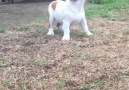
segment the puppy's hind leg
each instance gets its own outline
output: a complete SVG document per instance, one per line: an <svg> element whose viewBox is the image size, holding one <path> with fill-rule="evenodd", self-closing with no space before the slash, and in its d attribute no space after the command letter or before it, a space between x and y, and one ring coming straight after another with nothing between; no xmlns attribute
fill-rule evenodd
<svg viewBox="0 0 129 90"><path fill-rule="evenodd" d="M81 25L85 33L89 36L94 35L89 31L87 23L85 16L81 22Z"/></svg>
<svg viewBox="0 0 129 90"><path fill-rule="evenodd" d="M54 17L52 14L48 14L50 15L49 18L49 33L48 31L47 35L54 35L54 31L53 27Z"/></svg>

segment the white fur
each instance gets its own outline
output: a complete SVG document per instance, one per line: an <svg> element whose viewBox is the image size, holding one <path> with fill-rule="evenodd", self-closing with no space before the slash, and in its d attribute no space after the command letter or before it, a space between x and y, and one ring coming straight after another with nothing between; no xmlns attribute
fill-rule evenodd
<svg viewBox="0 0 129 90"><path fill-rule="evenodd" d="M90 35L94 35L88 30L87 22L85 17L84 6L85 0L68 0L64 1L60 0L55 1L57 2L57 5L55 11L52 9L51 4L52 4L51 2L48 8L49 16L49 24L50 26L49 31L47 35L54 35L53 24L54 18L59 24L60 22L60 24L59 28L63 30L64 34L62 40L70 40L70 30L69 28L71 23L80 23L85 33L90 36Z"/></svg>

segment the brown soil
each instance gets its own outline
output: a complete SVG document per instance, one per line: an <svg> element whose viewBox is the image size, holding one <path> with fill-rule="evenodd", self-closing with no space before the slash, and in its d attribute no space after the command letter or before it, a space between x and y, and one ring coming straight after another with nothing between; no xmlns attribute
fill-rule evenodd
<svg viewBox="0 0 129 90"><path fill-rule="evenodd" d="M3 34L1 35L0 44L0 52L1 58L0 69L0 87L3 90L25 90L22 88L26 88L30 90L43 90L41 89L50 90L78 90L81 85L89 84L98 81L102 84L97 88L91 90L128 90L129 86L129 61L128 63L129 57L128 55L129 51L129 31L127 30L129 25L127 22L119 21L112 21L100 18L93 20L89 21L89 26L96 29L91 29L95 36L90 37L86 37L81 31L75 30L80 28L74 26L71 34L72 40L69 42L65 42L61 41L62 35L60 31L56 30L56 36L46 36L47 28L48 27L39 25L35 26L27 27L21 30L16 30L14 29L8 30ZM39 31L39 28L44 28L43 31ZM60 80L63 80L60 86Z"/></svg>
<svg viewBox="0 0 129 90"><path fill-rule="evenodd" d="M0 10L1 8L0 13L0 26L7 28L8 27L12 27L24 25L29 22L35 19L35 18L42 17L45 15L46 15L47 9L47 4L48 6L49 2L36 2L38 3L34 2L36 3L32 2L34 3L24 3L8 4L0 4Z"/></svg>

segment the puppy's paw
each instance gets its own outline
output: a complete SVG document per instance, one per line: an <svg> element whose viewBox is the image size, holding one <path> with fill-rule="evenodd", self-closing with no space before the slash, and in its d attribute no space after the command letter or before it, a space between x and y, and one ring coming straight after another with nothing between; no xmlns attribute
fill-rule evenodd
<svg viewBox="0 0 129 90"><path fill-rule="evenodd" d="M50 31L46 34L49 35L54 35L54 32L50 32Z"/></svg>
<svg viewBox="0 0 129 90"><path fill-rule="evenodd" d="M90 32L87 33L88 36L92 36L94 34Z"/></svg>
<svg viewBox="0 0 129 90"><path fill-rule="evenodd" d="M65 41L70 41L70 36L63 36L62 40Z"/></svg>

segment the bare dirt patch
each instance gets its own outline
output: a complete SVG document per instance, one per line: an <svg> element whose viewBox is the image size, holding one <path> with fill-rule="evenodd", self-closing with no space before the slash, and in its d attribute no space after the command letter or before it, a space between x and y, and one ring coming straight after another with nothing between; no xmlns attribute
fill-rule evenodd
<svg viewBox="0 0 129 90"><path fill-rule="evenodd" d="M30 3L28 2L29 3L24 3L8 4L0 4L0 10L1 8L0 13L0 26L7 28L13 27L20 26L24 25L35 19L40 17L44 17L46 15L47 11L47 7L50 2L37 2L33 3L35 2Z"/></svg>
<svg viewBox="0 0 129 90"><path fill-rule="evenodd" d="M87 21L90 28L94 34L92 37L87 37L78 26L73 26L71 34L72 40L69 42L65 42L61 41L62 35L62 31L56 30L56 36L47 36L46 33L48 28L46 24L40 25L31 26L22 28L21 30L13 28L9 30L6 30L6 32L0 36L0 89L5 90L63 90L117 90L115 89L122 90L128 90L129 86L129 61L128 63L129 58L128 53L129 55L129 23L124 21L113 21L101 18L98 18L93 20Z"/></svg>

